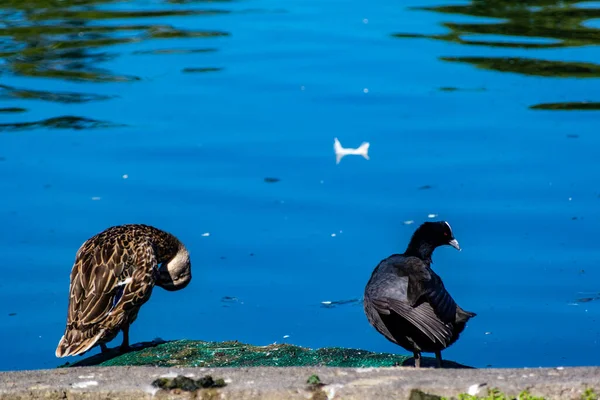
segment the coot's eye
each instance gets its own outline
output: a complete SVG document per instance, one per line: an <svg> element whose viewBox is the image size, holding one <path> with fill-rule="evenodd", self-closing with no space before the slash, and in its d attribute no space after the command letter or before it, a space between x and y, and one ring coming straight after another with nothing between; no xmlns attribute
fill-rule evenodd
<svg viewBox="0 0 600 400"><path fill-rule="evenodd" d="M444 232L444 236L448 236L448 233L446 232Z"/></svg>

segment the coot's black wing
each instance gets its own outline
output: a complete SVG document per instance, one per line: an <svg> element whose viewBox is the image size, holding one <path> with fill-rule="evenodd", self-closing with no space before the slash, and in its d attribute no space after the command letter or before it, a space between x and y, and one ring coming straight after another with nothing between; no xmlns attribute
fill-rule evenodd
<svg viewBox="0 0 600 400"><path fill-rule="evenodd" d="M452 339L452 324L456 317L456 304L445 288L439 277L425 264L421 260L414 257L399 257L385 260L395 268L384 268L388 271L367 290L365 301L365 311L369 320L375 327L379 331L389 339L395 341L392 334L382 320L381 315L391 315L396 314L417 328L433 342L446 346Z"/></svg>
<svg viewBox="0 0 600 400"><path fill-rule="evenodd" d="M408 282L407 299L411 307L417 308L422 304L427 303L439 319L445 323L454 323L456 318L457 304L448 292L439 276L434 272L422 261L415 257L408 257L402 265L397 267L403 269L408 275Z"/></svg>
<svg viewBox="0 0 600 400"><path fill-rule="evenodd" d="M416 307L411 307L408 303L388 298L382 299L370 299L370 311L371 317L369 319L376 329L389 339L396 342L394 336L385 325L381 317L383 315L396 315L397 318L403 318L429 338L433 343L437 343L444 347L448 345L452 338L452 326L439 320L431 306L427 303L423 303Z"/></svg>

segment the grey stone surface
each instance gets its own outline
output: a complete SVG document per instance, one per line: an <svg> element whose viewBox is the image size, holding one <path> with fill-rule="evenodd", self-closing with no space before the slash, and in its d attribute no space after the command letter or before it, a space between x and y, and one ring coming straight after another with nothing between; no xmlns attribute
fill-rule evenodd
<svg viewBox="0 0 600 400"><path fill-rule="evenodd" d="M412 388L417 388L427 393L448 396L455 396L468 391L472 385L485 384L479 394L487 394L487 388L495 387L508 394L515 395L526 389L532 394L543 396L547 399L580 399L586 388L593 388L598 394L600 387L600 367L513 369L416 369L409 367L377 368L362 368L293 367L213 368L104 367L82 367L47 370L8 372L0 373L0 399L149 399L154 398L245 399L378 399L408 399ZM182 375L198 378L210 374L214 379L223 378L227 383L227 387L215 389L202 389L196 392L159 391L151 385L154 380L162 376L171 376ZM312 387L307 384L307 379L314 374L318 375L324 386Z"/></svg>

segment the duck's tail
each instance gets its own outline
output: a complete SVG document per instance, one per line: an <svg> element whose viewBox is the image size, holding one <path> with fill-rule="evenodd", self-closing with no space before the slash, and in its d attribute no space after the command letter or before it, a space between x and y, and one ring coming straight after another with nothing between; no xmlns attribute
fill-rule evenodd
<svg viewBox="0 0 600 400"><path fill-rule="evenodd" d="M101 330L96 334L90 337L84 332L76 330L68 330L61 338L55 352L56 357L60 358L62 357L78 355L82 354L94 347L101 338L105 330Z"/></svg>

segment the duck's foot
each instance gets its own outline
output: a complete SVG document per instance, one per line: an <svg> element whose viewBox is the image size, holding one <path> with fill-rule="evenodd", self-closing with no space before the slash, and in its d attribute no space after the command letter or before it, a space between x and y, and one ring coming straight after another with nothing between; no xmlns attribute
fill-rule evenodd
<svg viewBox="0 0 600 400"><path fill-rule="evenodd" d="M125 324L122 329L123 336L123 340L121 345L120 347L120 351L121 353L125 353L131 351L131 347L129 345L129 324Z"/></svg>
<svg viewBox="0 0 600 400"><path fill-rule="evenodd" d="M121 345L119 348L119 352L122 353L126 353L131 351L133 350L128 344L126 345Z"/></svg>

